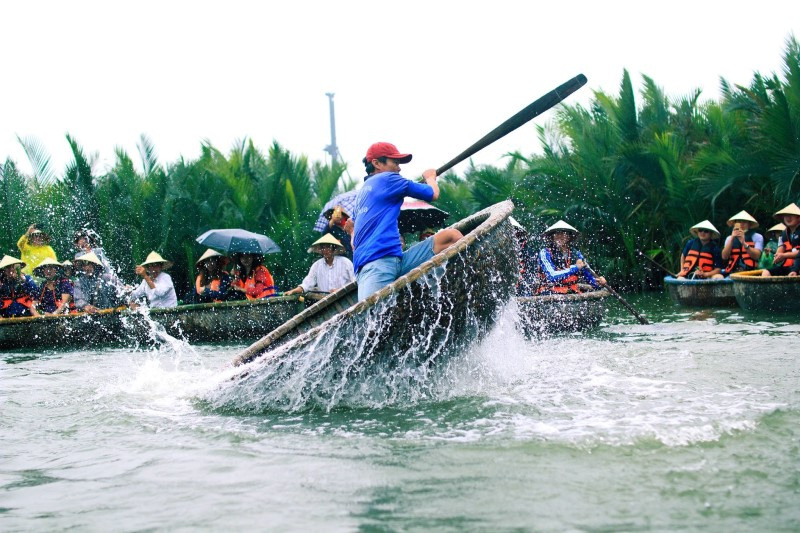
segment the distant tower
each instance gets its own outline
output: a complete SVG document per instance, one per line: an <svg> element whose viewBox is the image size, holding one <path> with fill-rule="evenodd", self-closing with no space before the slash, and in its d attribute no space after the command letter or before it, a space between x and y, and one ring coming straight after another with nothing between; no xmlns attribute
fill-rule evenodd
<svg viewBox="0 0 800 533"><path fill-rule="evenodd" d="M330 120L331 142L324 150L330 154L333 163L340 162L341 158L338 147L336 143L335 120L334 104L333 99L335 93L326 93L329 99Z"/></svg>

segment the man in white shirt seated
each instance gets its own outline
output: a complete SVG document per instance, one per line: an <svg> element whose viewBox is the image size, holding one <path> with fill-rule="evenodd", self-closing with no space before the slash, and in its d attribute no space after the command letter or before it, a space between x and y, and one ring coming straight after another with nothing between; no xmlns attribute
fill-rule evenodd
<svg viewBox="0 0 800 533"><path fill-rule="evenodd" d="M135 269L136 274L142 277L143 281L131 292L129 297L132 309L136 307L135 301L145 298L149 307L154 308L171 308L177 306L177 297L171 277L163 271L172 266L172 262L166 260L153 250L147 257L145 261Z"/></svg>
<svg viewBox="0 0 800 533"><path fill-rule="evenodd" d="M341 242L330 234L326 234L311 245L307 252L321 254L322 258L315 262L311 267L308 274L300 285L284 294L289 295L312 291L323 292L333 292L355 280L353 265L349 259L343 256L345 249Z"/></svg>

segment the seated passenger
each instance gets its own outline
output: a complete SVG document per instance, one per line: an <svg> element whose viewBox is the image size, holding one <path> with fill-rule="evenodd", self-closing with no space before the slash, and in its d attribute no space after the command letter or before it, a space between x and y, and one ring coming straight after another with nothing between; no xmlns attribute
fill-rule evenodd
<svg viewBox="0 0 800 533"><path fill-rule="evenodd" d="M338 205L334 209L331 215L326 232L341 242L345 250L344 255L351 260L353 254L352 245L349 233L348 234L344 228L350 216L343 206Z"/></svg>
<svg viewBox="0 0 800 533"><path fill-rule="evenodd" d="M780 238L782 233L787 227L782 223L779 223L768 229L766 233L768 240L764 245L759 263L759 269L767 269L773 267L774 255L778 250Z"/></svg>
<svg viewBox="0 0 800 533"><path fill-rule="evenodd" d="M709 220L705 220L690 228L690 232L695 238L689 240L684 247L681 254L681 262L682 268L676 277L682 279L688 277L706 279L723 279L722 271L723 261L720 248L715 239L719 238L720 234Z"/></svg>
<svg viewBox="0 0 800 533"><path fill-rule="evenodd" d="M418 237L418 241L420 242L426 239L435 235L436 231L435 229L428 227L430 228L426 228L419 232Z"/></svg>
<svg viewBox="0 0 800 533"><path fill-rule="evenodd" d="M38 292L35 304L38 309L47 315L58 314L65 314L74 309L74 287L72 282L68 279L64 277L61 271L62 264L49 258L43 261L34 270L35 275L43 279Z"/></svg>
<svg viewBox="0 0 800 533"><path fill-rule="evenodd" d="M114 287L119 296L124 292L124 285L118 276L117 272L110 263L103 250L100 236L94 231L90 229L81 229L75 232L74 240L74 244L77 250L74 256L75 258L86 253L93 252L103 265L102 278L110 285Z"/></svg>
<svg viewBox="0 0 800 533"><path fill-rule="evenodd" d="M786 228L782 231L778 249L774 256L774 267L762 271L762 276L766 277L773 276L796 276L800 267L800 259L798 259L798 253L800 253L800 208L794 202L783 209L775 213L774 217L782 221Z"/></svg>
<svg viewBox="0 0 800 533"><path fill-rule="evenodd" d="M35 308L33 300L38 289L36 284L30 276L20 273L20 269L26 266L24 262L11 256L5 255L0 262L0 318L10 318L28 316L40 316Z"/></svg>
<svg viewBox="0 0 800 533"><path fill-rule="evenodd" d="M343 256L345 250L341 243L330 234L326 234L311 245L307 252L320 254L322 258L316 261L311 267L308 274L299 286L285 293L287 295L307 292L312 290L322 292L333 292L355 280L352 261Z"/></svg>
<svg viewBox="0 0 800 533"><path fill-rule="evenodd" d="M514 231L517 247L517 251L519 263L519 279L516 287L518 296L533 296L539 283L537 250L535 250L527 231L515 218L509 217L509 221Z"/></svg>
<svg viewBox="0 0 800 533"><path fill-rule="evenodd" d="M74 284L75 278L75 269L73 264L70 260L66 260L61 263L62 266L61 269L62 276L67 279Z"/></svg>
<svg viewBox="0 0 800 533"><path fill-rule="evenodd" d="M539 285L536 290L536 294L556 294L577 293L581 292L578 286L579 281L585 281L595 288L605 285L607 281L602 277L594 277L585 262L581 252L572 246L573 241L579 234L578 230L562 220L560 220L545 230L542 234L546 245L538 252L538 269Z"/></svg>
<svg viewBox="0 0 800 533"><path fill-rule="evenodd" d="M197 301L204 303L225 301L228 297L228 290L231 284L231 277L224 269L228 262L228 258L212 249L207 249L206 251L196 263L198 273L195 283L195 293Z"/></svg>
<svg viewBox="0 0 800 533"><path fill-rule="evenodd" d="M276 295L277 290L270 272L263 264L263 255L252 253L236 253L232 255L235 265L232 274L233 281L231 286L232 290L237 292L240 296L245 297L249 300L260 299Z"/></svg>
<svg viewBox="0 0 800 533"><path fill-rule="evenodd" d="M736 272L752 270L756 269L761 256L764 243L763 236L753 230L758 227L758 222L750 215L746 211L742 210L727 221L727 225L733 228L731 235L726 238L721 254L722 259L727 262L722 274L726 276Z"/></svg>
<svg viewBox="0 0 800 533"><path fill-rule="evenodd" d="M135 268L135 273L144 280L129 294L129 302L145 299L150 308L173 308L177 306L177 298L171 276L164 271L172 266L172 262L166 260L156 252L152 251L143 263ZM135 307L134 303L131 307Z"/></svg>
<svg viewBox="0 0 800 533"><path fill-rule="evenodd" d="M79 256L74 260L75 267L79 270L74 286L74 297L76 310L92 314L100 310L114 308L119 302L115 288L102 278L104 268L101 262L94 252L90 252Z"/></svg>
<svg viewBox="0 0 800 533"><path fill-rule="evenodd" d="M36 224L32 224L18 241L17 246L21 253L21 261L26 264L22 271L25 274L29 275L33 274L33 269L41 263L44 259L49 258L53 260L57 259L54 250L48 244L50 239L48 235L36 227Z"/></svg>

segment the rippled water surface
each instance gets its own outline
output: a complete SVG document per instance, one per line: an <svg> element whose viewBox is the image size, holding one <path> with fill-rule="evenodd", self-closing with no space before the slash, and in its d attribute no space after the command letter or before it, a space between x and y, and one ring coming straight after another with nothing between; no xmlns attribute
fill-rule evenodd
<svg viewBox="0 0 800 533"><path fill-rule="evenodd" d="M179 341L148 352L113 349L35 354L1 352L0 447L0 531L94 530L446 530L628 531L633 530L789 531L800 528L800 318L747 315L736 309L693 312L674 307L660 294L631 299L655 322L644 327L614 305L599 331L530 342L516 332L512 308L480 346L438 365L428 386L414 395L374 404L370 390L332 406L311 405L299 410L250 410L216 406L221 389L230 398L226 366L241 346L191 347Z"/></svg>

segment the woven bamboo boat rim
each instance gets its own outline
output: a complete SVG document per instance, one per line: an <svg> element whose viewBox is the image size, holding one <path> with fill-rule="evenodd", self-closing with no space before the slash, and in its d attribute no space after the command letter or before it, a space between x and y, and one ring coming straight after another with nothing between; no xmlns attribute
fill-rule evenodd
<svg viewBox="0 0 800 533"><path fill-rule="evenodd" d="M450 226L450 228L462 230L475 224L478 219L485 219L475 228L452 245L424 263L362 301L355 304L321 324L296 337L294 341L307 336L315 335L333 320L341 321L360 313L405 287L462 252L494 230L498 225L508 218L513 210L513 202L506 200L472 215ZM252 345L233 360L232 365L237 366L253 361L271 345L310 318L357 290L357 283L354 281L300 313Z"/></svg>
<svg viewBox="0 0 800 533"><path fill-rule="evenodd" d="M668 275L664 280L666 284L677 285L717 285L715 284L723 285L732 283L731 278L703 279L691 279L687 278L679 279Z"/></svg>
<svg viewBox="0 0 800 533"><path fill-rule="evenodd" d="M302 297L295 295L290 295L258 300L247 300L224 302L213 302L183 305L172 308L151 308L149 311L151 315L174 314L202 310L220 310L269 306L281 303L299 301ZM84 312L54 315L42 315L35 317L0 318L0 325L59 320L75 320L84 317L92 317L131 312L127 306L121 306L116 308L104 309L92 314Z"/></svg>
<svg viewBox="0 0 800 533"><path fill-rule="evenodd" d="M730 276L736 283L751 284L793 284L800 283L800 276L779 276L761 277L762 269L744 272L735 273Z"/></svg>
<svg viewBox="0 0 800 533"><path fill-rule="evenodd" d="M559 294L544 295L525 297L517 297L518 302L525 303L566 302L580 302L605 299L610 296L610 292L606 289L601 289L601 290L583 293Z"/></svg>

